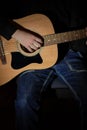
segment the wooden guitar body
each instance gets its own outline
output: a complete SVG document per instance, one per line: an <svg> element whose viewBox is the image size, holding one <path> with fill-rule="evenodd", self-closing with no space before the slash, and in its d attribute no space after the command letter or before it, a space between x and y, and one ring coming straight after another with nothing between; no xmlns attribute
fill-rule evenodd
<svg viewBox="0 0 87 130"><path fill-rule="evenodd" d="M4 50L4 54L0 55L3 57L1 58L0 59L0 86L8 82L22 72L28 70L40 69L44 69L50 67L54 65L58 57L58 55L57 44L50 46L45 46L43 47L39 50L33 54L28 54L27 56L22 54L22 49L20 49L20 44L15 41L15 39L7 40L5 38L1 37L3 45ZM26 28L39 34L42 36L44 36L50 34L54 34L54 29L52 24L49 18L42 14L35 14L22 18L14 20L15 21L19 24ZM5 59L5 63L2 62L2 59ZM21 59L19 60L15 59L17 58ZM18 57L22 56L21 57L21 58ZM23 57L23 62L22 60ZM18 67L17 65L18 62ZM32 60L33 58L33 62Z"/></svg>

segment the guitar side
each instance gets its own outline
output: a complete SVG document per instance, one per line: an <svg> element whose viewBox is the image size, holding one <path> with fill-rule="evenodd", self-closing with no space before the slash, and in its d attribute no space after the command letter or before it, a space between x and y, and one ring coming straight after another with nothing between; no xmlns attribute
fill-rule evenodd
<svg viewBox="0 0 87 130"><path fill-rule="evenodd" d="M58 58L58 52L57 45L47 46L40 49L39 53L43 61L41 64L37 63L32 63L23 67L19 69L16 69L12 68L11 63L12 60L11 53L17 52L21 52L18 49L17 44L15 40L16 39L7 40L2 37L3 44L6 60L6 64L2 64L1 58L0 61L0 86L4 85L5 84L22 72L28 70L43 69L48 68L54 65L56 61ZM26 17L14 20L16 22L22 26L41 35L42 36L50 34L53 34L54 33L54 29L52 24L49 18L44 15L40 14L32 14L34 15L26 16Z"/></svg>

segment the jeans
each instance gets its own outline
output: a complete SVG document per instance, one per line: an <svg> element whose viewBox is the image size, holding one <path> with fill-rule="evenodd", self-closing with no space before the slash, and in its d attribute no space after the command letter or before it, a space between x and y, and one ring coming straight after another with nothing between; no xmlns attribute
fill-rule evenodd
<svg viewBox="0 0 87 130"><path fill-rule="evenodd" d="M69 51L63 60L59 63L55 65L51 68L40 70L27 71L22 73L18 78L17 81L17 96L15 102L16 118L16 122L17 130L37 130L38 128L39 115L38 117L40 107L41 95L44 92L42 91L46 91L48 87L56 76L58 76L61 81L62 82L68 86L73 93L76 99L79 103L82 111L81 110L82 119L85 119L84 121L85 123L86 118L87 118L86 114L87 102L87 89L86 85L87 77L87 65L84 61L82 56L79 52L75 52L71 50L69 50ZM82 121L83 123L83 120Z"/></svg>
<svg viewBox="0 0 87 130"><path fill-rule="evenodd" d="M79 105L81 114L81 125L80 123L81 127L81 130L87 130L87 85L86 87L87 81L87 61L85 60L84 59L80 52L75 52L71 50L69 50L69 51L65 57L64 60L62 60L59 64L54 66L54 68L56 72L56 73L61 81L62 82L66 84L72 92Z"/></svg>

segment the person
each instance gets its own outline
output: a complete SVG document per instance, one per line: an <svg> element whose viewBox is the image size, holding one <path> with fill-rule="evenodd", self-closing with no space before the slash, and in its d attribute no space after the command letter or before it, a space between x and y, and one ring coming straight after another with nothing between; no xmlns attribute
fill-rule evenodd
<svg viewBox="0 0 87 130"><path fill-rule="evenodd" d="M73 42L68 43L59 45L58 47L59 51L59 55L63 55L54 66L47 69L37 70L28 70L24 72L17 77L17 94L15 102L16 122L16 129L19 130L34 130L38 129L38 124L39 118L38 114L40 107L41 96L43 92L47 90L49 85L51 84L53 80L57 77L70 88L74 95L76 99L80 104L81 110L81 116L82 120L81 125L81 130L86 130L87 128L87 123L86 125L87 119L87 89L86 85L87 77L87 61L86 63L87 54L86 39L81 39L83 40L77 40ZM13 23L13 19L22 17L34 12L42 12L48 16L48 12L51 12L50 16L54 21L54 27L56 24L56 26L55 30L59 29L59 33L60 32L67 30L71 30L86 27L87 21L87 19L85 13L86 9L85 5L86 6L85 2L81 1L81 4L78 5L78 1L71 0L71 1L65 0L67 1L62 1L62 0L57 2L57 0L53 1L50 1L50 7L49 4L49 0L47 1L33 1L27 0L26 2L22 0L16 1L18 0L13 0L15 1L2 1L2 7L4 7L4 3L8 3L7 4L5 11L3 13L3 8L0 9L0 34L9 40L10 38L14 38L21 43L24 47L28 49L29 52L33 52L35 51L42 46L44 42L42 38L37 36L32 33L34 32L29 31L29 33L24 30L21 29ZM61 45L63 49L65 53L61 53ZM67 50L66 48L65 48L67 45L68 44ZM57 25L59 22L59 26ZM56 18L57 22L55 20Z"/></svg>

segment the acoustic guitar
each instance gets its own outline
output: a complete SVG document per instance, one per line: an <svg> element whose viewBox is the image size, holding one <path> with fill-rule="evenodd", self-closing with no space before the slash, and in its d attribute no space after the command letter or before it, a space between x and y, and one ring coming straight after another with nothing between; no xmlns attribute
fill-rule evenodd
<svg viewBox="0 0 87 130"><path fill-rule="evenodd" d="M2 36L1 35L0 42L0 86L4 85L5 84L11 80L24 71L28 70L45 69L50 67L54 65L56 62L58 58L58 49L57 44L64 43L75 40L80 39L86 38L85 29L78 30L74 31L70 31L61 33L55 34L55 31L51 21L48 17L42 14L33 14L22 18L16 19L13 20L25 28L35 32L36 33L40 34L43 37L44 41L44 46L32 53L30 53L24 49L23 48L20 43L19 43L14 39L7 40Z"/></svg>

